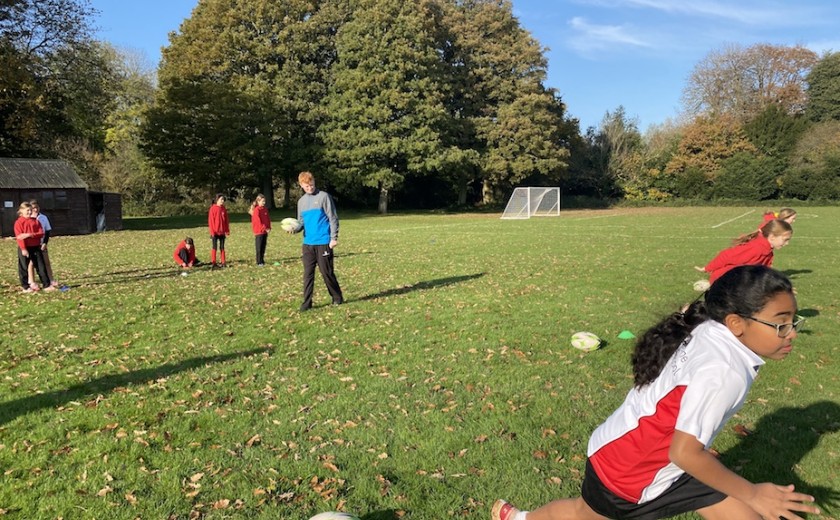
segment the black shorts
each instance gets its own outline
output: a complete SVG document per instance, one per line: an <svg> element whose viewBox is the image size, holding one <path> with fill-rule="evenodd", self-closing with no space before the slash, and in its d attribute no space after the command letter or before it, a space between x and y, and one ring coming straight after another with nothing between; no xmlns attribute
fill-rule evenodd
<svg viewBox="0 0 840 520"><path fill-rule="evenodd" d="M649 502L638 504L620 498L604 486L588 459L581 491L582 499L596 512L611 519L622 520L626 519L653 520L675 516L679 514L704 508L720 502L725 499L726 495L715 490L686 473L681 476L663 493Z"/></svg>

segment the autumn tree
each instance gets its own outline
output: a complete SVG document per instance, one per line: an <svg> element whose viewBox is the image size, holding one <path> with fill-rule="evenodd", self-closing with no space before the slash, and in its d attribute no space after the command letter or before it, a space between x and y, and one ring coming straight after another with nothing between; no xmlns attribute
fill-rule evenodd
<svg viewBox="0 0 840 520"><path fill-rule="evenodd" d="M785 46L766 44L757 44L746 48L736 45L730 45L710 53L694 67L683 93L683 103L686 112L691 115L705 114L710 116L725 115L744 121L749 120L771 104L778 104L786 113L795 114L804 112L807 100L806 89L806 76L817 61L817 54L801 45Z"/></svg>
<svg viewBox="0 0 840 520"><path fill-rule="evenodd" d="M677 177L689 171L694 170L702 172L709 179L714 179L721 168L723 161L741 152L756 154L756 148L747 138L739 121L733 117L724 115L718 117L702 116L697 118L690 124L684 127L678 149L666 166L665 173Z"/></svg>
<svg viewBox="0 0 840 520"><path fill-rule="evenodd" d="M806 114L808 119L816 122L834 120L840 120L840 52L834 52L824 55L810 72L807 77L807 85L808 103Z"/></svg>

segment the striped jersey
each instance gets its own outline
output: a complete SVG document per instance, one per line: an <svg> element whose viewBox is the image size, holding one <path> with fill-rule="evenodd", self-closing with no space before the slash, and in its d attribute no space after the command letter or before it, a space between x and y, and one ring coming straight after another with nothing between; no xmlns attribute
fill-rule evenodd
<svg viewBox="0 0 840 520"><path fill-rule="evenodd" d="M592 433L588 447L588 456L602 483L619 497L634 503L644 503L657 497L685 472L671 462L668 455L674 431L678 430L694 436L708 449L723 426L741 407L763 361L760 357L745 346L723 325L714 321L708 321L695 328L690 337L677 350L654 381L643 387L631 389L622 405Z"/></svg>

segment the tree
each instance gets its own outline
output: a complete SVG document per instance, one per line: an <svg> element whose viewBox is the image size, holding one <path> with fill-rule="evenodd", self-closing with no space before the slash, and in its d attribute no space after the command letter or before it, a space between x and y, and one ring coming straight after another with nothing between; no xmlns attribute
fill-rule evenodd
<svg viewBox="0 0 840 520"><path fill-rule="evenodd" d="M812 125L802 136L791 155L790 168L780 180L781 191L787 197L816 200L840 200L840 121L830 120Z"/></svg>
<svg viewBox="0 0 840 520"><path fill-rule="evenodd" d="M556 92L544 87L547 64L543 48L519 23L513 15L511 2L505 0L467 0L456 3L456 9L448 19L449 45L443 53L451 67L454 86L447 104L451 114L460 124L467 136L459 145L474 151L479 161L471 171L477 173L483 184L483 203L495 202L497 192L506 190L529 177L542 176L548 179L559 179L567 169L571 136L570 129L578 130L576 122L565 120L565 107ZM471 177L464 175L457 178L462 190Z"/></svg>
<svg viewBox="0 0 840 520"><path fill-rule="evenodd" d="M210 181L228 186L256 187L266 193L272 193L276 175L282 176L288 193L291 179L296 172L315 163L318 149L315 131L322 117L320 103L325 95L334 54L333 34L343 18L342 2L313 2L306 0L271 1L267 0L209 0L198 4L191 17L182 24L180 33L172 35L160 69L161 96L152 113L157 129L143 134L149 141L143 146L161 167L179 172L195 186ZM179 166L166 142L154 139L159 131L184 132L185 137L203 138L193 134L189 118L196 118L196 129L204 128L218 152L204 155L197 145L188 149L191 154L183 162L196 161L200 166L191 177L185 165ZM220 150L235 151L227 166L214 172L214 163ZM214 93L222 96L217 104L209 96ZM188 90L190 84L199 90L192 95ZM242 103L239 115L235 114L237 103ZM231 125L226 128L218 125L222 120Z"/></svg>
<svg viewBox="0 0 840 520"><path fill-rule="evenodd" d="M807 76L807 83L808 105L806 111L807 118L814 122L833 120L840 120L840 52L833 52L823 56Z"/></svg>
<svg viewBox="0 0 840 520"><path fill-rule="evenodd" d="M105 149L100 166L102 185L105 190L121 193L124 207L133 213L148 213L164 202L177 202L176 184L154 167L140 149L140 136L141 122L154 101L156 90L156 80L153 68L143 57L132 51L109 48L108 57L113 74L109 88L110 106L105 121Z"/></svg>
<svg viewBox="0 0 840 520"><path fill-rule="evenodd" d="M718 117L700 116L692 123L685 127L677 151L666 166L665 173L671 175L678 176L690 169L695 168L703 172L709 179L713 179L721 168L722 162L740 152L745 152L754 154L758 151L749 141L745 135L742 126L734 117L722 115Z"/></svg>
<svg viewBox="0 0 840 520"><path fill-rule="evenodd" d="M89 17L94 13L86 0L8 0L0 6L0 59L4 65L0 77L0 147L4 154L30 156L62 154L62 141L73 141L83 147L92 146L94 150L101 145L101 135L97 131L101 107L104 103L101 86L108 73L102 67L100 50L90 39Z"/></svg>
<svg viewBox="0 0 840 520"><path fill-rule="evenodd" d="M443 146L440 133L447 116L444 108L440 64L433 39L436 16L434 3L428 2L403 2L399 0L355 0L352 18L342 25L336 40L338 60L335 64L332 87L324 102L328 116L320 134L323 140L325 160L338 183L345 188L360 186L375 188L379 194L379 213L387 212L389 192L401 185L407 175L422 175L441 169L448 162L447 149Z"/></svg>
<svg viewBox="0 0 840 520"><path fill-rule="evenodd" d="M779 104L787 114L798 114L805 110L807 97L805 77L817 61L817 54L801 45L791 47L766 44L757 44L747 48L731 45L712 52L696 65L688 81L683 94L683 104L687 113L693 115L706 114L711 116L726 115L745 121L755 116L770 104Z"/></svg>

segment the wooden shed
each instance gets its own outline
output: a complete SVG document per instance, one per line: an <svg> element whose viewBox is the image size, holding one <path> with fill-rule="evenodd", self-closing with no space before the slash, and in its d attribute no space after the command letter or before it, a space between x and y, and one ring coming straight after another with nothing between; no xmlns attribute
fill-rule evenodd
<svg viewBox="0 0 840 520"><path fill-rule="evenodd" d="M89 191L87 185L76 172L70 163L60 160L0 158L0 200L3 212L0 221L0 236L11 236L19 205L31 199L37 200L42 211L50 220L53 235L63 235L86 234L105 229L114 230L122 229L121 198L120 194Z"/></svg>

